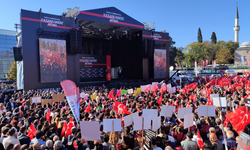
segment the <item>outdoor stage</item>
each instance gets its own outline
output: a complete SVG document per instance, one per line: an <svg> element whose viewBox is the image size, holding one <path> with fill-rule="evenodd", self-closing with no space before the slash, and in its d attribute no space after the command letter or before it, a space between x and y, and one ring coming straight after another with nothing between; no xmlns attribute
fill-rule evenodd
<svg viewBox="0 0 250 150"><path fill-rule="evenodd" d="M60 82L67 79L75 82L77 86L89 86L105 84L111 86L137 86L144 85L153 81L161 81L169 77L169 37L168 33L144 29L144 25L140 22L134 19L118 9L113 7L104 8L82 11L74 18L56 15L47 14L42 12L36 12L25 10L21 10L21 19L22 45L23 57L21 69L17 70L19 81L23 81L24 85L22 89L36 89L60 87ZM122 68L122 81L118 75L119 68Z"/></svg>
<svg viewBox="0 0 250 150"><path fill-rule="evenodd" d="M157 80L153 79L146 81L148 80L145 80L141 79L143 80L138 79L134 80L123 80L115 79L117 80L107 81L96 81L82 82L80 83L80 87L93 86L102 86L104 85L108 87L109 88L114 88L119 89L121 87L129 88L130 87L140 87L142 85L152 84L152 82L160 82L163 80Z"/></svg>

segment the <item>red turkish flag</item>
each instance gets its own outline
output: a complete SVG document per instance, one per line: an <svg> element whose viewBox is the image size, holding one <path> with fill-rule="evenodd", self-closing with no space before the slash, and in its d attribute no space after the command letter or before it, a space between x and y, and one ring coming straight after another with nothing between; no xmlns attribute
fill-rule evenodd
<svg viewBox="0 0 250 150"><path fill-rule="evenodd" d="M165 83L161 86L160 90L161 94L162 94L168 90L166 89L168 89L166 84Z"/></svg>
<svg viewBox="0 0 250 150"><path fill-rule="evenodd" d="M162 100L162 95L161 95L158 100L158 104L160 105Z"/></svg>
<svg viewBox="0 0 250 150"><path fill-rule="evenodd" d="M72 117L71 117L68 125L67 128L65 135L66 139L71 133L71 130L74 125L74 122Z"/></svg>
<svg viewBox="0 0 250 150"><path fill-rule="evenodd" d="M157 92L158 90L158 83L155 83L152 88L153 93L154 92Z"/></svg>
<svg viewBox="0 0 250 150"><path fill-rule="evenodd" d="M148 88L145 89L145 92L149 93L150 89L150 85L146 87Z"/></svg>
<svg viewBox="0 0 250 150"><path fill-rule="evenodd" d="M242 119L243 120L239 120L241 121L239 122L235 125L233 125L233 129L234 128L236 132L238 132L239 135L241 131L243 132L245 128L249 123L250 125L250 118L248 108L247 111L244 115Z"/></svg>
<svg viewBox="0 0 250 150"><path fill-rule="evenodd" d="M112 98L114 97L113 93L113 91L114 93L113 88L108 95L110 101L111 99Z"/></svg>
<svg viewBox="0 0 250 150"><path fill-rule="evenodd" d="M193 90L197 88L197 83L193 83L189 85L188 88L189 88Z"/></svg>
<svg viewBox="0 0 250 150"><path fill-rule="evenodd" d="M33 124L31 122L31 125L29 129L28 135L27 135L30 139L31 141L35 135L36 131L36 130Z"/></svg>
<svg viewBox="0 0 250 150"><path fill-rule="evenodd" d="M184 95L188 92L187 88L187 84L186 83L185 88L182 89L182 95Z"/></svg>
<svg viewBox="0 0 250 150"><path fill-rule="evenodd" d="M117 97L121 95L121 87L120 90L118 90L116 95L114 99L115 101Z"/></svg>
<svg viewBox="0 0 250 150"><path fill-rule="evenodd" d="M51 109L47 108L46 120L50 123L50 114L51 116L50 110Z"/></svg>
<svg viewBox="0 0 250 150"><path fill-rule="evenodd" d="M193 102L194 104L197 100L197 97L193 94L192 95L191 94L189 98L194 101Z"/></svg>
<svg viewBox="0 0 250 150"><path fill-rule="evenodd" d="M199 130L197 132L197 143L199 148L202 149L204 148L203 138L202 140Z"/></svg>
<svg viewBox="0 0 250 150"><path fill-rule="evenodd" d="M123 114L130 114L130 112L129 112L127 107L122 103L117 101L115 101L115 103L113 105L113 109L114 109L116 113Z"/></svg>
<svg viewBox="0 0 250 150"><path fill-rule="evenodd" d="M240 133L240 131L243 131L246 125L250 124L250 118L248 108L245 106L241 106L243 107L238 108L234 111L228 114L226 114L226 119L229 120L236 132Z"/></svg>
<svg viewBox="0 0 250 150"><path fill-rule="evenodd" d="M67 124L65 120L61 133L60 138L62 139L63 136L67 128Z"/></svg>
<svg viewBox="0 0 250 150"><path fill-rule="evenodd" d="M85 111L86 112L89 114L90 114L90 108L91 110L90 105L89 103Z"/></svg>

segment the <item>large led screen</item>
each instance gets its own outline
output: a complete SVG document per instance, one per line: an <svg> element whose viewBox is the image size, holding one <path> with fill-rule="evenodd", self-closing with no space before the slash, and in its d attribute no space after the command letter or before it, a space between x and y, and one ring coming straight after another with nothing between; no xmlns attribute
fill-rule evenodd
<svg viewBox="0 0 250 150"><path fill-rule="evenodd" d="M80 82L91 81L102 81L106 80L106 76L107 66L106 56L104 55L88 55L80 54L79 57L80 55L79 61L80 65Z"/></svg>
<svg viewBox="0 0 250 150"><path fill-rule="evenodd" d="M64 40L47 39L39 38L39 42L40 60L40 79L42 83L57 82L63 81L63 80L67 79L67 72L66 45L66 41Z"/></svg>
<svg viewBox="0 0 250 150"><path fill-rule="evenodd" d="M157 79L166 78L166 50L162 49L155 49L154 54L154 78Z"/></svg>

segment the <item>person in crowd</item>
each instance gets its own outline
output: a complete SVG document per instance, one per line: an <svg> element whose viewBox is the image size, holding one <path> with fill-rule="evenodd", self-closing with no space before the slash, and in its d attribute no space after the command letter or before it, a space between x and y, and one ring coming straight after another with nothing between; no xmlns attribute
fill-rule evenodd
<svg viewBox="0 0 250 150"><path fill-rule="evenodd" d="M21 150L21 145L19 144L15 144L14 146L14 150Z"/></svg>
<svg viewBox="0 0 250 150"><path fill-rule="evenodd" d="M44 149L49 150L53 150L53 141L51 140L47 140L46 143L46 148Z"/></svg>
<svg viewBox="0 0 250 150"><path fill-rule="evenodd" d="M13 145L17 144L21 144L20 143L18 139L16 139L16 135L14 134L16 134L16 130L13 128L12 128L8 131L8 135L10 135L3 140L3 146L5 150L9 144L13 144Z"/></svg>
<svg viewBox="0 0 250 150"><path fill-rule="evenodd" d="M236 138L235 140L234 133L231 131L227 131L226 135L227 137L227 141L226 139L228 149L235 148L236 142Z"/></svg>
<svg viewBox="0 0 250 150"><path fill-rule="evenodd" d="M223 145L218 139L215 133L211 133L209 136L209 139L212 144L212 150L223 150Z"/></svg>
<svg viewBox="0 0 250 150"><path fill-rule="evenodd" d="M0 149L4 149L3 144L3 140L8 137L8 134L9 128L5 127L2 127L1 130L2 130L1 134L0 143Z"/></svg>
<svg viewBox="0 0 250 150"><path fill-rule="evenodd" d="M107 134L105 134L103 138L103 142L104 141L102 144L103 146L103 150L109 150L111 145L111 143L109 143L109 135Z"/></svg>
<svg viewBox="0 0 250 150"><path fill-rule="evenodd" d="M198 146L196 142L192 141L193 137L193 133L192 132L188 132L186 136L186 140L181 142L181 146L183 149L184 150L198 150Z"/></svg>
<svg viewBox="0 0 250 150"><path fill-rule="evenodd" d="M29 147L30 142L30 138L26 135L27 131L27 128L24 126L23 125L20 129L21 136L20 134L17 138L20 142L21 145L27 144Z"/></svg>
<svg viewBox="0 0 250 150"><path fill-rule="evenodd" d="M159 137L155 137L151 139L151 148L154 150L164 150L161 148L162 144L162 139Z"/></svg>
<svg viewBox="0 0 250 150"><path fill-rule="evenodd" d="M41 141L42 136L42 132L41 131L37 131L35 134L35 138L31 140L30 145L36 143L37 142L41 145L46 145L46 142L42 140Z"/></svg>
<svg viewBox="0 0 250 150"><path fill-rule="evenodd" d="M148 140L146 131L135 131L133 125L125 127L124 118L125 114L119 113L115 104L119 102L124 105L129 113L134 113L138 112L138 116L143 116L143 109L158 109L159 114L163 105L175 106L175 110L172 115L167 117L161 116L161 126L156 132L157 136L152 139L152 149L197 149L197 132L199 131L201 137L204 143L204 150L213 149L219 150L223 149L224 139L222 129L225 131L227 144L228 149L237 147L238 133L240 133L239 129L235 127L235 123L231 119L227 119L229 114L237 109L244 109L245 105L242 97L247 97L250 84L248 81L249 75L245 75L245 77L235 76L217 77L199 76L193 81L185 80L182 89L177 89L174 93L168 91L162 92L158 89L155 93L151 91L147 92L143 91L137 95L124 93L110 99L108 96L111 90L104 86L100 87L90 86L92 87L80 87L80 91L84 93L87 97L84 96L79 99L80 106L79 111L79 120L76 120L67 100L63 99L59 102L54 102L49 104L31 103L30 100L32 96L41 96L44 98L50 98L55 94L64 94L64 90L47 89L15 91L12 93L1 93L3 102L0 101L0 127L1 133L0 144L3 150L10 149L33 150L37 149L58 150L68 149L69 150L102 149L106 150L115 149L129 149L140 150ZM209 94L218 94L221 98L225 93L227 103L227 107L221 109L216 107L216 115L212 117L199 116L198 107L206 105L214 105L209 102ZM82 139L80 121L99 122L100 141L86 141ZM185 117L181 119L177 118L178 108L191 107L194 115L193 122L194 126L190 127L190 132L184 128ZM122 129L116 132L105 132L104 119L121 119ZM218 88L213 81L218 80L224 80L225 78L229 81L226 90L223 85ZM48 109L50 110L50 120L47 119ZM9 143L13 143L13 141L19 141L11 147ZM249 129L247 127L242 132L248 133ZM169 82L174 88L177 83ZM195 88L190 88L191 84L196 84ZM74 124L69 126L72 117ZM226 82L216 82L216 84L223 84ZM96 95L95 99L88 95ZM20 142L21 146L19 149L18 145ZM158 100L162 96L161 102ZM89 105L91 110L87 110ZM123 107L119 107L119 111Z"/></svg>

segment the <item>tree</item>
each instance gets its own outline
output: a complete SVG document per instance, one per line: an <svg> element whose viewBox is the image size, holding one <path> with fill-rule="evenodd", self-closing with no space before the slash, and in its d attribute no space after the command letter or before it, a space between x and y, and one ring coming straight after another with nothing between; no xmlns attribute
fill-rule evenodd
<svg viewBox="0 0 250 150"><path fill-rule="evenodd" d="M8 76L7 80L16 80L17 72L17 68L16 63L14 60L12 63L12 66L11 66L9 71L8 72L9 76Z"/></svg>
<svg viewBox="0 0 250 150"><path fill-rule="evenodd" d="M214 44L218 43L217 42L217 38L215 32L212 32L211 38L211 42Z"/></svg>
<svg viewBox="0 0 250 150"><path fill-rule="evenodd" d="M169 62L170 62L170 66L174 66L175 62L174 59L176 55L176 52L177 50L175 46L174 47L175 41L173 41L173 40L169 35L169 53L170 57Z"/></svg>
<svg viewBox="0 0 250 150"><path fill-rule="evenodd" d="M182 62L185 58L184 53L179 49L177 49L175 58L174 59L178 64L179 65L182 67Z"/></svg>
<svg viewBox="0 0 250 150"><path fill-rule="evenodd" d="M233 59L233 55L231 54L230 50L224 47L220 48L216 53L216 63L221 64L229 64L232 59Z"/></svg>
<svg viewBox="0 0 250 150"><path fill-rule="evenodd" d="M202 38L202 34L200 28L198 30L198 34L197 39L198 37L198 42L201 43L203 42Z"/></svg>

